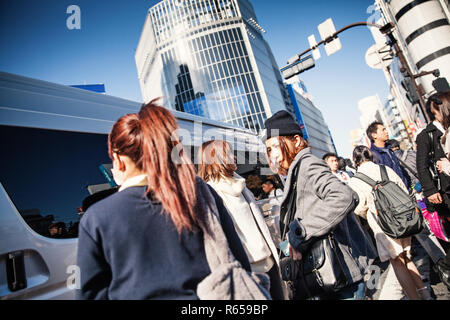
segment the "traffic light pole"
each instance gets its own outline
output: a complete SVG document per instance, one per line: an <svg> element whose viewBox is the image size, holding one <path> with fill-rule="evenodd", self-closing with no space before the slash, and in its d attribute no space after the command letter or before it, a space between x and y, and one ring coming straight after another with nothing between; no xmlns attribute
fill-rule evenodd
<svg viewBox="0 0 450 320"><path fill-rule="evenodd" d="M426 122L429 123L430 119L427 113L425 112L426 108L425 102L423 98L422 91L416 81L416 78L431 73L435 74L435 71L431 72L423 72L419 74L414 75L407 62L402 50L399 45L392 32L394 26L391 22L384 26L378 24L366 22L358 22L346 26L340 29L330 36L311 47L299 54L295 56L288 61L288 65L292 63L296 60L300 60L302 56L311 51L319 47L320 45L328 43L332 41L337 38L338 34L348 29L359 26L372 26L378 28L380 32L388 36L391 42L391 45L394 49L394 54L398 57L401 64L401 68L406 71L408 76L410 77L419 98L419 106L423 115L424 115Z"/></svg>
<svg viewBox="0 0 450 320"><path fill-rule="evenodd" d="M346 26L340 29L325 39L319 42L310 48L297 55L297 60L301 59L302 56L310 51L314 50L320 46L320 45L328 43L332 41L337 38L338 34L348 29L359 26L373 26L378 28L382 28L382 26L377 24L366 22L358 22Z"/></svg>

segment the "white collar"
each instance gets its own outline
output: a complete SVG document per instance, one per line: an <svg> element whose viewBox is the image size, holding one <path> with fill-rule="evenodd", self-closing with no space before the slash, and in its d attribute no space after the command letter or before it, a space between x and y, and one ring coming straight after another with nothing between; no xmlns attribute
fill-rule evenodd
<svg viewBox="0 0 450 320"><path fill-rule="evenodd" d="M367 161L363 163L358 167L357 173L358 172L363 168L367 167L367 166L371 167L369 166L375 166L377 165L373 162L371 161Z"/></svg>
<svg viewBox="0 0 450 320"><path fill-rule="evenodd" d="M229 194L233 196L239 196L242 192L243 191L245 186L246 186L245 179L237 174L235 172L233 176L234 177L223 177L223 176L218 180L212 180L208 181L209 184L222 192Z"/></svg>
<svg viewBox="0 0 450 320"><path fill-rule="evenodd" d="M444 135L445 133L445 131L441 123L435 120L434 122L433 120L433 123L437 129L439 129Z"/></svg>
<svg viewBox="0 0 450 320"><path fill-rule="evenodd" d="M127 188L137 186L145 186L148 184L147 180L147 176L144 174L140 175L139 175L131 177L124 181L124 182L120 187L118 191L122 191Z"/></svg>

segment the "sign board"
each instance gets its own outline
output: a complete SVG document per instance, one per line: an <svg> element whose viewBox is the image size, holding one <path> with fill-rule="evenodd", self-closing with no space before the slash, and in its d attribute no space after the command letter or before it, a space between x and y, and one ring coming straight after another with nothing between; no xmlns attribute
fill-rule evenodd
<svg viewBox="0 0 450 320"><path fill-rule="evenodd" d="M281 68L280 70L283 76L286 80L296 75L314 67L315 65L314 58L310 55L298 61Z"/></svg>
<svg viewBox="0 0 450 320"><path fill-rule="evenodd" d="M370 47L366 53L365 58L366 62L368 66L374 69L380 69L387 68L392 62L392 57L389 50L389 46L385 44L375 44Z"/></svg>
<svg viewBox="0 0 450 320"><path fill-rule="evenodd" d="M331 18L329 18L318 26L318 29L321 36L322 40L324 40L333 35L336 31L334 24ZM342 45L339 39L337 37L333 40L325 44L325 50L328 56L338 51L342 48Z"/></svg>
<svg viewBox="0 0 450 320"><path fill-rule="evenodd" d="M308 41L311 48L316 45L317 45L317 42L314 35L310 35L308 38ZM320 52L318 48L312 50L312 52L314 60L318 60L321 57Z"/></svg>

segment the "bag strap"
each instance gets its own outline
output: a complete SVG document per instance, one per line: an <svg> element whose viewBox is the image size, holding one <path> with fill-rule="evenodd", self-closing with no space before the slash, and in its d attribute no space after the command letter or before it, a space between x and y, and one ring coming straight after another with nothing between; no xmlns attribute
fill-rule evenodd
<svg viewBox="0 0 450 320"><path fill-rule="evenodd" d="M202 193L205 198L203 205L205 210L209 211L206 215L206 224L208 225L209 231L202 227L204 244L206 257L211 270L213 270L222 264L231 263L238 260L236 259L230 249L228 241L222 227L218 210L214 197L207 188L203 188Z"/></svg>
<svg viewBox="0 0 450 320"><path fill-rule="evenodd" d="M284 204L282 204L280 212L280 227L283 226L281 233L282 235L281 239L283 242L288 229L288 226L295 216L296 208L293 211L293 207L296 207L295 203L296 201L297 187L298 173L301 162L300 160L295 166L292 171L291 179L290 184L291 182L291 187L287 196ZM286 214L288 214L287 220L286 218ZM284 221L288 222L285 225Z"/></svg>
<svg viewBox="0 0 450 320"><path fill-rule="evenodd" d="M415 170L411 170L413 169L407 165L401 158L398 158L398 159L403 166L411 172L413 176L419 180L419 179L418 175L413 171ZM408 151L405 151L405 155L406 153Z"/></svg>
<svg viewBox="0 0 450 320"><path fill-rule="evenodd" d="M401 157L401 160L405 161L407 157L408 151L407 149L406 151L404 151ZM399 159L400 161L400 158Z"/></svg>
<svg viewBox="0 0 450 320"><path fill-rule="evenodd" d="M278 202L278 198L280 197L278 194L277 196L277 191L281 191L282 193L282 190L280 189L275 188L274 192L275 198ZM280 196L282 197L282 195Z"/></svg>
<svg viewBox="0 0 450 320"><path fill-rule="evenodd" d="M251 204L252 201L248 197L245 192L245 187L244 190L243 189L242 194L248 204L249 207L251 212L252 212L252 215L255 222L261 235L264 239L267 245L269 250L271 251L271 249L270 245L267 240L257 220L256 221L255 213L253 210ZM256 213L257 215L258 213L258 212Z"/></svg>
<svg viewBox="0 0 450 320"><path fill-rule="evenodd" d="M359 179L368 184L373 188L377 185L377 182L376 182L372 179L366 175L360 172L358 172L353 176L358 179Z"/></svg>
<svg viewBox="0 0 450 320"><path fill-rule="evenodd" d="M382 165L378 165L380 166L381 180L383 182L385 182L390 181L387 173L387 169L386 169L385 165L381 164Z"/></svg>
<svg viewBox="0 0 450 320"><path fill-rule="evenodd" d="M432 131L428 131L428 138L430 147L429 156L433 159L434 159L434 155L435 151L434 150L433 135Z"/></svg>

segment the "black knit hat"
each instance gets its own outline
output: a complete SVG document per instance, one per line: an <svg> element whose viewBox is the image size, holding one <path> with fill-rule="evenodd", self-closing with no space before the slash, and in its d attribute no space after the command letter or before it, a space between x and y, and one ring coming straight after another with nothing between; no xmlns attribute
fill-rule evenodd
<svg viewBox="0 0 450 320"><path fill-rule="evenodd" d="M266 139L277 136L286 136L299 135L303 138L303 134L298 123L296 123L292 116L285 110L281 110L276 113L271 117L265 121Z"/></svg>

